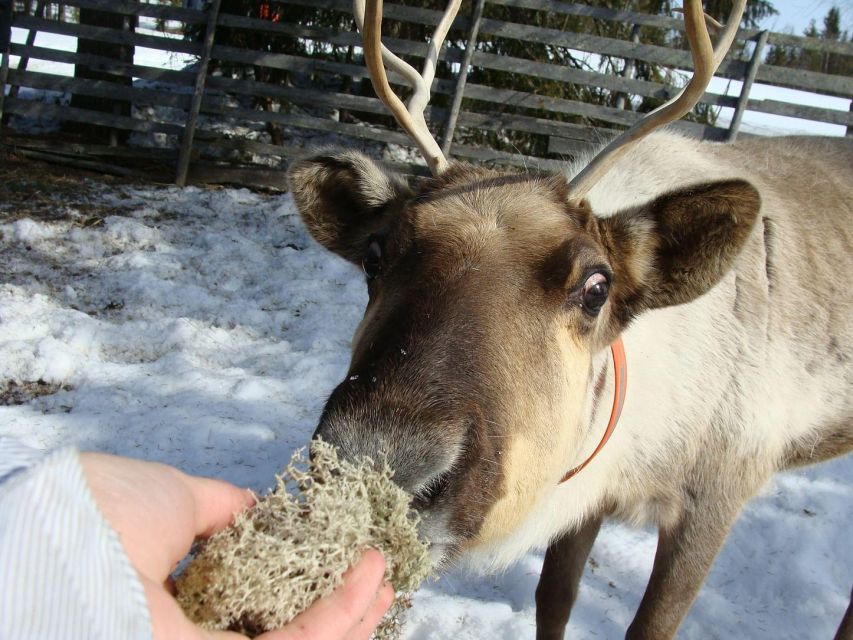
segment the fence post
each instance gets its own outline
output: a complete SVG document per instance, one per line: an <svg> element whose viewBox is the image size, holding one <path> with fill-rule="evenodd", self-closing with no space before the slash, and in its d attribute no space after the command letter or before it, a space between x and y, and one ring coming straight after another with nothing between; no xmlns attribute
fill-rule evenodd
<svg viewBox="0 0 853 640"><path fill-rule="evenodd" d="M12 14L13 10L14 0L0 0L0 112L0 130L2 130L4 122L4 107L6 87L10 62L11 36Z"/></svg>
<svg viewBox="0 0 853 640"><path fill-rule="evenodd" d="M464 93L468 71L476 46L480 24L486 0L476 0L472 13L472 19L465 51L458 75L452 103L445 128L444 137L441 147L445 156L449 155L453 137Z"/></svg>
<svg viewBox="0 0 853 640"><path fill-rule="evenodd" d="M178 157L176 177L175 183L181 187L186 185L187 176L191 155L195 128L205 88L208 64L210 59L221 2L221 0L212 0L208 8L208 12L203 49L187 119L185 125Z"/></svg>
<svg viewBox="0 0 853 640"><path fill-rule="evenodd" d="M756 41L756 45L753 54L746 71L740 95L728 131L726 139L727 142L735 142L743 115L748 103L750 92L763 57L763 52L769 36L769 31L765 30L759 33Z"/></svg>
<svg viewBox="0 0 853 640"><path fill-rule="evenodd" d="M46 0L39 0L36 5L34 12L34 16L38 18L44 18L46 4ZM25 51L29 50L33 47L38 31L35 29L30 29L27 34L26 47ZM28 65L29 57L25 54L20 57L17 67L17 71L25 71ZM13 98L17 97L20 88L17 84L10 87L9 97ZM11 4L14 4L14 0L11 0Z"/></svg>
<svg viewBox="0 0 853 640"><path fill-rule="evenodd" d="M632 80L634 76L634 70L636 63L636 59L626 59L625 63L625 67L621 76ZM640 29L641 25L637 24L633 24L630 36L630 41L635 44L638 44L640 40ZM621 92L617 97L614 105L616 109L624 109L627 101L627 94Z"/></svg>

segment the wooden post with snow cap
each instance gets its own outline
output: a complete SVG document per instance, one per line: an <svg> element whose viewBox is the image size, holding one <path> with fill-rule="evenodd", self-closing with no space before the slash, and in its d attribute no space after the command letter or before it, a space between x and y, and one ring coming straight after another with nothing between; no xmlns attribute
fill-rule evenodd
<svg viewBox="0 0 853 640"><path fill-rule="evenodd" d="M192 152L194 133L206 83L207 71L213 45L216 26L222 0L212 0L209 6L203 47L195 82L194 89L184 129L177 163L176 184L181 187L185 186Z"/></svg>

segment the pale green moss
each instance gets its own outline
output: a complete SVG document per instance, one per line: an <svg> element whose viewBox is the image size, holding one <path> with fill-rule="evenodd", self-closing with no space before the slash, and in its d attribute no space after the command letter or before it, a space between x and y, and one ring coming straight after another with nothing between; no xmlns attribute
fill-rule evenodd
<svg viewBox="0 0 853 640"><path fill-rule="evenodd" d="M410 508L409 496L393 483L390 467L365 459L355 464L340 460L332 446L319 442L312 445L311 459L307 462L303 451L296 452L273 492L258 501L257 505L238 517L234 524L206 541L177 580L177 599L189 618L208 629L230 629L253 635L284 625L320 597L328 594L342 582L342 575L369 546L381 550L386 560L386 577L398 592L396 604L374 637L388 639L399 637L398 615L408 604L410 595L431 572L427 547L416 535L417 517Z"/></svg>

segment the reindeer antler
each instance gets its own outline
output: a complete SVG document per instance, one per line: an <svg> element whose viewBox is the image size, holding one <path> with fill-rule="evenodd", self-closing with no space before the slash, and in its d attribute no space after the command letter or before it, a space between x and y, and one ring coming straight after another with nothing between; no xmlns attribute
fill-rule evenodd
<svg viewBox="0 0 853 640"><path fill-rule="evenodd" d="M570 198L578 203L625 152L654 129L679 119L689 112L701 98L706 88L730 47L736 35L746 4L746 0L735 0L730 16L716 46L712 47L705 16L700 0L685 0L683 10L687 35L695 70L690 81L677 96L649 113L642 119L612 141L579 173L570 182Z"/></svg>
<svg viewBox="0 0 853 640"><path fill-rule="evenodd" d="M435 75L440 49L461 4L461 0L449 0L446 10L430 42L422 73L418 73L413 67L398 57L381 44L382 0L368 0L365 9L365 0L354 0L354 13L358 27L362 34L365 63L377 95L389 108L397 121L416 143L434 175L438 175L447 168L448 163L438 144L429 131L423 114L430 98L430 89ZM407 108L390 87L385 70L385 64L403 75L414 91Z"/></svg>

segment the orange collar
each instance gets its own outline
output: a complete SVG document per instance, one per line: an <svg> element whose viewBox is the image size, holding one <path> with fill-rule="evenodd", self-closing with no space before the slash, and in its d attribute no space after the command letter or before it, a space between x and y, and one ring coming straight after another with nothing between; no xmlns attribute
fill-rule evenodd
<svg viewBox="0 0 853 640"><path fill-rule="evenodd" d="M613 404L609 421L602 438L597 447L587 459L579 465L568 471L557 484L561 484L574 476L587 466L603 448L611 436L618 421L624 404L627 386L627 363L624 346L621 338L617 338L611 345L611 351L614 365L615 379L615 387Z"/></svg>

